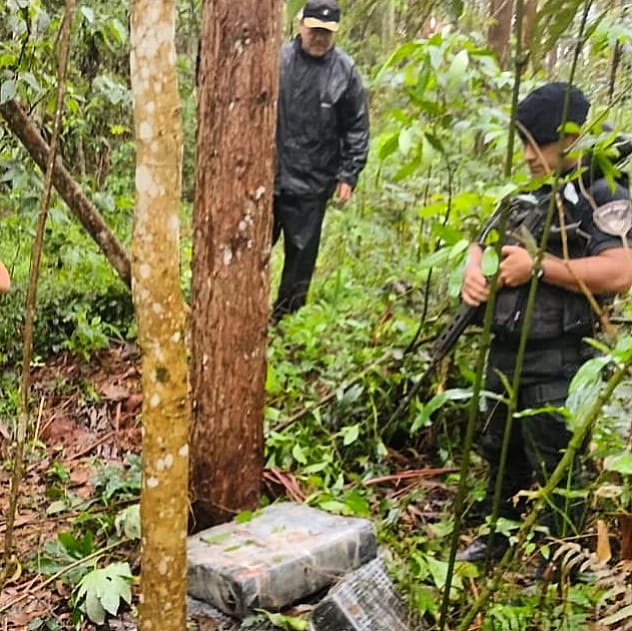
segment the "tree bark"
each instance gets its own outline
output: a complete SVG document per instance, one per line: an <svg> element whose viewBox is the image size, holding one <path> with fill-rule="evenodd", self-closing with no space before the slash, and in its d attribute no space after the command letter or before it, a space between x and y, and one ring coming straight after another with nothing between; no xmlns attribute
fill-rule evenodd
<svg viewBox="0 0 632 631"><path fill-rule="evenodd" d="M530 50L532 44L537 16L538 6L538 0L526 0L524 6L523 29L522 48L526 51Z"/></svg>
<svg viewBox="0 0 632 631"><path fill-rule="evenodd" d="M488 47L495 52L500 68L506 71L509 59L509 42L512 28L513 8L513 0L490 0L490 7L489 12L491 23L488 32Z"/></svg>
<svg viewBox="0 0 632 631"><path fill-rule="evenodd" d="M130 60L137 155L136 178L136 206L132 248L133 295L142 359L143 417L143 482L141 498L142 557L139 627L141 631L181 631L186 628L186 544L188 509L188 430L190 414L185 327L185 304L180 285L180 259L179 255L182 136L181 110L176 74L175 25L175 0L136 0L132 3Z"/></svg>
<svg viewBox="0 0 632 631"><path fill-rule="evenodd" d="M103 219L62 164L61 160L57 158L53 172L53 185L67 205L99 247L125 284L130 286L131 282L130 260L126 251L106 224ZM16 100L10 100L0 105L0 113L13 133L17 136L32 158L42 170L46 169L50 148L28 116L23 107Z"/></svg>
<svg viewBox="0 0 632 631"><path fill-rule="evenodd" d="M242 510L255 508L259 503L262 468L264 391L265 385L270 253L278 67L282 3L277 0L204 0L199 85L196 196L193 223L192 302L192 358L193 422L191 435L194 529L225 521Z"/></svg>

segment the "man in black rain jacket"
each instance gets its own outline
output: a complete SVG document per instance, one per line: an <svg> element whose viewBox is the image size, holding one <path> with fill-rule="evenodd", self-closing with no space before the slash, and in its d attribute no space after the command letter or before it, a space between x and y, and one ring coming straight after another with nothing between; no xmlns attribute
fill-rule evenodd
<svg viewBox="0 0 632 631"><path fill-rule="evenodd" d="M632 285L632 205L627 175L621 173L612 186L594 166L578 170L578 157L567 151L577 139L579 130L586 120L590 104L581 90L561 82L546 84L530 93L518 106L518 131L523 142L524 159L535 181L557 172L561 174L559 187L555 192L549 183L544 184L531 195L534 202L508 218L514 235L526 226L539 244L552 195L556 197L551 230L540 268L536 269L533 254L520 244L506 242L502 247L493 325L494 337L489 350L486 388L507 397L501 375L511 384L524 320L530 283L535 275L538 283L517 397L517 410L542 410L513 420L509 442L509 449L502 481L499 516L519 521L524 505L516 501L518 492L536 482L543 485L560 460L571 436L561 415L544 409L565 405L571 379L590 354L583 337L593 336L597 318L585 293L590 292L602 305L611 295L627 292ZM485 512L491 511L507 417L506 405L491 401L481 440L483 455L490 466ZM462 299L471 307L488 301L489 284L481 269L483 246L475 243L470 249L462 286ZM485 559L488 547L492 557L501 556L508 544L507 539L497 534L493 540L480 536L458 555L458 560L475 561ZM543 522L557 537L572 532L573 510L569 514L564 497L555 497L558 509L550 511ZM559 207L564 210L564 226L559 219ZM565 241L569 260L564 257Z"/></svg>
<svg viewBox="0 0 632 631"><path fill-rule="evenodd" d="M367 101L361 78L351 58L334 45L334 37L339 25L340 11L336 0L309 0L302 11L299 37L283 46L281 53L277 129L277 171L275 179L273 245L283 231L285 256L278 296L273 309L272 317L273 323L304 305L317 258L323 219L328 200L334 195L334 200L339 207L348 202L367 159L369 131Z"/></svg>

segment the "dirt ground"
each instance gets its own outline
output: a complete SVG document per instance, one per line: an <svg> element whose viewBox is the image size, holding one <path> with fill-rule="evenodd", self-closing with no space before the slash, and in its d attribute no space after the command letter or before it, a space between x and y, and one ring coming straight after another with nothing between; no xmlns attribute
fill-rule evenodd
<svg viewBox="0 0 632 631"><path fill-rule="evenodd" d="M95 355L87 362L65 353L33 371L31 393L32 418L28 432L24 475L20 485L18 508L12 537L14 557L8 579L0 596L0 631L63 630L75 629L69 604L72 589L65 574L37 572L37 562L48 555L51 544L58 542L59 533L84 533L86 516L98 524L99 516L110 518L139 499L131 493L127 499L109 498L98 475L107 467L130 468L129 457L140 455L141 433L139 414L142 406L139 351L134 345L121 343ZM411 488L422 484L435 500L424 506L411 504L407 511L411 530L436 517L447 492L445 485L431 479L451 470L411 469L411 464L419 458L392 453L394 468L408 469L404 473L377 478L366 484L386 485L386 494L393 498L410 492ZM0 418L0 533L5 541L12 471L12 420ZM230 631L241 628L239 623L200 603L189 602L189 630ZM283 496L295 501L304 501L304 496L292 473L266 469L263 480L268 497ZM140 554L137 544L127 544L112 550L99 559L99 568L114 561L127 561L135 577L140 572ZM129 631L137 627L132 613L126 605L116 618L109 618L101 629ZM102 550L107 538L97 532L91 547L96 551ZM85 621L78 627L83 630L94 629L94 625ZM272 629L264 622L249 629ZM59 568L67 567L73 560L68 558Z"/></svg>
<svg viewBox="0 0 632 631"><path fill-rule="evenodd" d="M105 506L95 491L95 476L97 469L110 465L126 466L126 456L140 453L141 435L138 415L142 403L138 350L132 345L120 344L94 356L88 364L69 354L64 354L34 371L32 383L32 419L28 434L24 475L20 485L18 508L12 537L14 554L17 560L12 562L9 579L0 597L1 630L73 628L67 603L71 588L62 576L51 579L34 571L37 557L45 554L46 543L57 541L58 532L72 532L75 521L87 512L95 515L116 510L116 506ZM9 420L0 418L0 504L3 508L0 523L0 532L5 541L12 469L9 450L11 434ZM138 563L138 552L135 545L113 551L109 560L127 560L134 570ZM131 615L124 613L108 627L121 630L133 628ZM95 548L100 544L99 538L95 538Z"/></svg>

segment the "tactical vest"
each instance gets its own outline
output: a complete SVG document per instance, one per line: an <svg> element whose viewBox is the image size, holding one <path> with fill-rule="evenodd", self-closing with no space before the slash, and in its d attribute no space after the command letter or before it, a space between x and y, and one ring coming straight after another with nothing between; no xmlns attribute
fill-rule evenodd
<svg viewBox="0 0 632 631"><path fill-rule="evenodd" d="M593 333L593 314L590 304L583 294L569 291L545 282L539 282L537 288L528 337L529 342L557 338L567 335L582 337ZM504 287L497 293L492 331L504 342L517 344L521 336L528 299L530 282L517 287ZM521 225L526 227L539 245L541 241L544 225L550 202L551 195L550 190L537 193L538 204L525 209L524 205L519 204L512 208L508 219L509 233L519 230ZM574 216L575 204L567 199L563 199L565 210L565 228L569 259L585 257L589 237L580 231L580 223ZM557 218L558 210L554 209L554 220L549 234L546 251L556 257L563 258L563 246L562 235ZM511 239L504 238L503 243L511 244Z"/></svg>

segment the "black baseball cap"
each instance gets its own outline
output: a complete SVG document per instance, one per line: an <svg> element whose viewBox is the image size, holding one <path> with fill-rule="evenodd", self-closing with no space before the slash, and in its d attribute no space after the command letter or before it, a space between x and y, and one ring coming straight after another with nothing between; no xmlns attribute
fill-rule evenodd
<svg viewBox="0 0 632 631"><path fill-rule="evenodd" d="M565 122L572 122L580 126L586 121L590 106L590 102L580 89L565 82L552 82L543 85L527 95L518 105L517 119L524 128L528 131L539 146L544 146L560 139L566 94L569 93L569 99ZM526 139L523 131L518 127L518 131L524 143Z"/></svg>
<svg viewBox="0 0 632 631"><path fill-rule="evenodd" d="M340 9L336 0L309 0L302 11L302 18L304 25L310 28L322 28L334 32L338 31L340 18Z"/></svg>

